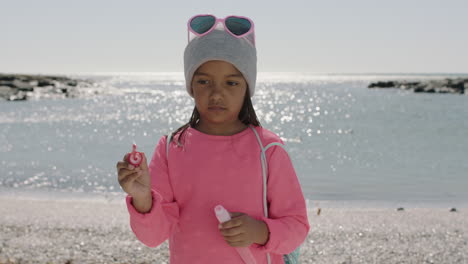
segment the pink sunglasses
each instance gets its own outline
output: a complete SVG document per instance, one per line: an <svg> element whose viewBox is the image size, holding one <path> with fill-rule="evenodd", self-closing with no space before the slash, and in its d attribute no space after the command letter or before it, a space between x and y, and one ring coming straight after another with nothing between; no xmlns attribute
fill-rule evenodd
<svg viewBox="0 0 468 264"><path fill-rule="evenodd" d="M201 14L193 16L189 19L187 24L188 30L188 41L190 41L190 32L197 36L203 36L208 34L215 29L217 25L221 22L227 32L233 36L237 38L241 38L251 34L253 43L255 46L254 25L252 20L246 17L240 16L236 16L232 15L224 18L218 18L213 15L209 14Z"/></svg>

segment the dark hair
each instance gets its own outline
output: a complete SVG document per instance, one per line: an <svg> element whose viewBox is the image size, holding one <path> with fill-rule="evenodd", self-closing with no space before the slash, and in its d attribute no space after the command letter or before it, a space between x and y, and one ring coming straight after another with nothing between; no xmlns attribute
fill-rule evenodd
<svg viewBox="0 0 468 264"><path fill-rule="evenodd" d="M255 126L260 126L260 122L259 122L254 109L252 103L250 96L249 87L247 86L246 92L244 96L244 101L238 116L239 120L243 123L247 125L251 124ZM171 141L178 132L182 131L179 136L177 142L178 145L181 145L180 140L185 131L189 126L194 127L199 122L200 118L200 114L195 106L191 116L189 122L184 125L180 127L172 133Z"/></svg>

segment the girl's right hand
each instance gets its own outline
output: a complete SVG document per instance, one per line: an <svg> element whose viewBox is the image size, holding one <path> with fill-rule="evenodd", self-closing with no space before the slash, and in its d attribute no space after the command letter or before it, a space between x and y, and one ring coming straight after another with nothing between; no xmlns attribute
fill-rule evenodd
<svg viewBox="0 0 468 264"><path fill-rule="evenodd" d="M146 157L144 153L142 153L143 158L141 164L136 168L132 165L128 163L128 154L124 155L123 161L119 161L116 166L118 173L118 180L120 185L124 191L133 197L147 197L151 195L151 184L150 177L148 169Z"/></svg>

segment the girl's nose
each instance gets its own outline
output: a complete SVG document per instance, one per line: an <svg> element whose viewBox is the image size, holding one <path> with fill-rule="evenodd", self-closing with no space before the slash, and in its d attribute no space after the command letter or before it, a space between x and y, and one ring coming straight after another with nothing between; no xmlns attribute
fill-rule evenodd
<svg viewBox="0 0 468 264"><path fill-rule="evenodd" d="M221 96L222 94L222 89L221 84L215 83L213 83L211 90L210 96Z"/></svg>
<svg viewBox="0 0 468 264"><path fill-rule="evenodd" d="M211 85L211 90L214 91L221 91L222 89L222 82L218 81L213 81Z"/></svg>

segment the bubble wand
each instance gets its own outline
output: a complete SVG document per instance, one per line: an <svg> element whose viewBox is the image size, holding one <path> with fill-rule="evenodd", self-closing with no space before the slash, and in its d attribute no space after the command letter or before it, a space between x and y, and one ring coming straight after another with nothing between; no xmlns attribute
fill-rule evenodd
<svg viewBox="0 0 468 264"><path fill-rule="evenodd" d="M137 151L136 150L137 147L135 143L133 143L132 147L132 151L133 152L129 153L128 160L128 162L135 167L137 167L141 164L142 160L142 153Z"/></svg>
<svg viewBox="0 0 468 264"><path fill-rule="evenodd" d="M241 257L245 264L256 264L256 262L249 248L247 247L237 247L235 248ZM217 205L214 209L216 216L220 223L222 223L230 220L231 218L229 212L221 205Z"/></svg>
<svg viewBox="0 0 468 264"><path fill-rule="evenodd" d="M128 153L128 157L127 159L129 164L133 165L135 168L140 166L141 163L143 159L143 154L144 153L136 151L137 147L135 143L133 143L132 148L132 152ZM148 185L143 183L138 180L135 180L139 183L151 189L151 186Z"/></svg>

